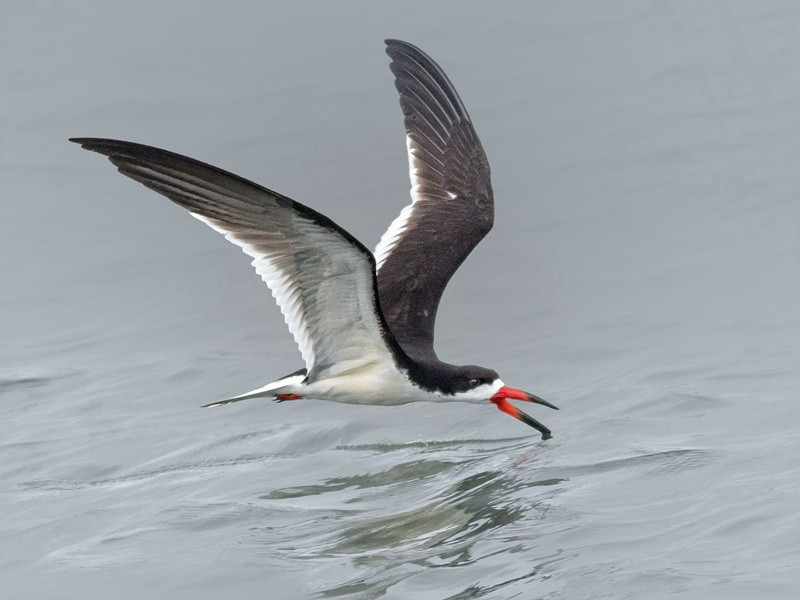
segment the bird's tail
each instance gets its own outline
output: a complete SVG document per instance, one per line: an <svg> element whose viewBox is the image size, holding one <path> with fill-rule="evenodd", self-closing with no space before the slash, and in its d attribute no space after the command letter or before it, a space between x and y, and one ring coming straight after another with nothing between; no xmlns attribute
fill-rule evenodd
<svg viewBox="0 0 800 600"><path fill-rule="evenodd" d="M301 383L306 378L307 372L307 368L302 369L283 377L262 387L240 395L206 404L202 405L204 408L220 406L252 398L267 397L272 397L283 388Z"/></svg>

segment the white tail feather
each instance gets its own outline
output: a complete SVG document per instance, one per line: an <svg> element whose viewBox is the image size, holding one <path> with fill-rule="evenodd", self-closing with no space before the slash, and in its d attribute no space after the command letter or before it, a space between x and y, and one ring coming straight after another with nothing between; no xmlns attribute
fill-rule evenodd
<svg viewBox="0 0 800 600"><path fill-rule="evenodd" d="M203 405L204 408L220 406L252 398L267 397L273 397L284 388L300 384L305 378L305 372L298 374L293 374L272 382L264 386L237 396Z"/></svg>

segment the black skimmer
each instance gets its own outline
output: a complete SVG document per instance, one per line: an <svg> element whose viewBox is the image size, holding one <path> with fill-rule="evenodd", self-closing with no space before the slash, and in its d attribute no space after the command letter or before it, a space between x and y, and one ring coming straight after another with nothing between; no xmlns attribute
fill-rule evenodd
<svg viewBox="0 0 800 600"><path fill-rule="evenodd" d="M250 398L269 397L279 401L312 398L359 404L394 405L418 401L494 403L498 408L550 437L550 430L509 402L514 399L557 408L539 397L505 385L494 370L476 366L457 366L440 361L433 348L435 317L442 293L451 276L493 225L494 211L489 164L466 109L446 74L428 55L409 43L387 39L387 51L404 115L410 169L412 203L404 208L380 240L374 255L347 231L322 214L287 197L211 165L155 147L111 139L73 138L83 148L106 155L121 173L162 194L223 235L253 258L252 264L277 301L305 362L306 367L250 392L204 406L216 406Z"/></svg>

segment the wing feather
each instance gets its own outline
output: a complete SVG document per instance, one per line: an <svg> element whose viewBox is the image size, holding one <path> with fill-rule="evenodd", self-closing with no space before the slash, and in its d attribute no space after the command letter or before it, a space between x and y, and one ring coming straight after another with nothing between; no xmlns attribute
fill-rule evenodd
<svg viewBox="0 0 800 600"><path fill-rule="evenodd" d="M431 58L413 45L396 40L387 40L387 53L392 59L391 68L400 97L407 137L412 203L404 208L382 237L375 251L380 302L384 316L394 336L408 354L419 359L436 358L433 346L435 318L441 296L450 278L472 250L493 226L494 208L489 165L470 118L454 87L442 70Z"/></svg>
<svg viewBox="0 0 800 600"><path fill-rule="evenodd" d="M256 272L272 291L304 359L310 382L333 370L337 373L354 364L361 366L378 361L394 361L403 356L383 319L378 305L374 257L361 243L326 217L299 203L228 172L172 152L124 141L89 138L72 139L86 149L106 155L121 173L165 196L220 233L250 256Z"/></svg>

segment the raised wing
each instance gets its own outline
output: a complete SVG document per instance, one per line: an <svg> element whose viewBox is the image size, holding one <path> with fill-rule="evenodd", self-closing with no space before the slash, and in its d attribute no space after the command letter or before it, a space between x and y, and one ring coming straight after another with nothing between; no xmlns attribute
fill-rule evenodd
<svg viewBox="0 0 800 600"><path fill-rule="evenodd" d="M271 290L299 347L307 368L309 380L371 366L374 362L393 361L397 347L382 318L378 307L373 256L359 241L328 218L301 204L231 173L184 156L156 148L124 141L87 138L71 139L86 149L106 155L121 173L138 181L187 209L197 218L221 233L251 257L256 271Z"/></svg>
<svg viewBox="0 0 800 600"><path fill-rule="evenodd" d="M434 358L433 340L436 312L444 289L453 274L472 250L491 229L494 217L493 196L488 162L468 114L452 84L439 66L421 50L410 44L396 40L387 40L387 53L392 59L390 67L395 76L405 123L410 169L412 203L404 208L381 239L375 251L380 302L384 317L396 339L409 355L417 359Z"/></svg>

